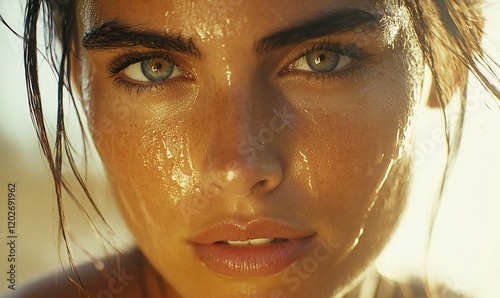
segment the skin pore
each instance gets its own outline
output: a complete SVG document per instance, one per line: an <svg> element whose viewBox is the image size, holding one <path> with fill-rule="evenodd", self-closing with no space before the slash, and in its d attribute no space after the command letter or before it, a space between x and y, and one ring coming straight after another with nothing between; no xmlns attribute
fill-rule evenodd
<svg viewBox="0 0 500 298"><path fill-rule="evenodd" d="M75 80L80 86L82 100L87 107L91 133L116 194L116 199L142 253L160 277L169 296L196 297L321 297L344 291L383 248L395 226L405 203L410 176L411 135L423 77L423 65L407 41L410 35L404 27L395 35L390 14L392 2L323 0L312 5L305 1L163 1L108 1L86 0L78 8L78 28L76 36L77 68ZM268 230L266 238L279 238L281 228L273 228L273 222L290 228L307 242L291 266L255 263L200 259L199 247L208 239L247 241L223 236L225 229L217 228L220 223L251 235L255 229Z"/></svg>

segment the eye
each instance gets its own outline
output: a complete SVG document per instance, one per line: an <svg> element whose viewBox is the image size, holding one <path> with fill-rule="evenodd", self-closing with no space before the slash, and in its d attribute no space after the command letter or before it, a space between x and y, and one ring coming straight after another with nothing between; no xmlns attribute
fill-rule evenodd
<svg viewBox="0 0 500 298"><path fill-rule="evenodd" d="M325 73L329 73L342 68L346 66L352 62L352 58L341 54L335 50L321 49L319 50L311 50L307 53L295 61L296 62L290 66L294 70L301 70L310 72Z"/></svg>
<svg viewBox="0 0 500 298"><path fill-rule="evenodd" d="M129 78L136 81L145 82L157 82L178 77L185 77L186 73L184 71L180 70L178 66L168 60L164 58L154 58L141 61L130 65L123 70L123 73Z"/></svg>

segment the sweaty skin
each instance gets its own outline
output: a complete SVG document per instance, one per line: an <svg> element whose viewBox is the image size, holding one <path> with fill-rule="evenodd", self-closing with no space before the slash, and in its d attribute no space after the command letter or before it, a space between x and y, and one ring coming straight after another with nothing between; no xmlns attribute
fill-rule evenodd
<svg viewBox="0 0 500 298"><path fill-rule="evenodd" d="M128 0L112 1L85 0L78 8L78 33L75 39L80 46L85 34L111 21L119 22L137 30L179 37L193 45L197 51L150 49L141 45L101 48L78 46L78 81L81 85L82 100L87 105L91 133L115 192L118 204L148 263L144 264L145 271L159 278L148 280L158 288L158 297L320 297L344 291L383 248L395 226L405 204L410 176L410 144L416 108L419 104L423 67L418 53L399 40L412 38L408 32L389 22L391 15L383 15L370 30L353 30L300 41L257 53L255 44L266 36L314 20L328 12L352 8L382 14L398 9L380 1L318 0L312 5L306 1L220 1L153 0L146 2ZM216 272L197 258L191 240L201 229L225 220L244 224L261 219L280 221L315 234L312 243L294 264L275 274L253 277L233 277ZM326 44L357 48L361 53L349 58L351 50L343 50L338 69L322 74L309 70L304 54ZM136 56L151 60L151 51L156 57L160 51L174 65L172 77L156 82L146 81ZM130 66L110 72L123 57L135 57ZM392 25L393 40L389 41L385 22ZM153 64L154 69L164 70L165 64Z"/></svg>

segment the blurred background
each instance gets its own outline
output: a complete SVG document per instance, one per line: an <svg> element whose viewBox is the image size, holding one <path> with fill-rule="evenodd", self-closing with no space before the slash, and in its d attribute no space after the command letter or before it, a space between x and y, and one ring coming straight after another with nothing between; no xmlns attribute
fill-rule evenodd
<svg viewBox="0 0 500 298"><path fill-rule="evenodd" d="M403 281L408 278L422 275L425 269L431 279L472 297L498 297L500 290L500 107L475 80L471 80L462 144L443 194L442 201L434 225L430 248L426 249L431 212L438 194L445 161L445 146L440 111L423 107L418 122L418 141L415 154L415 181L407 209L400 226L390 244L377 261L378 270L387 278ZM7 265L8 248L5 244L7 233L7 184L14 181L17 186L17 219L16 223L17 243L17 286L21 285L44 274L60 271L61 265L58 252L57 224L55 220L55 204L52 181L48 168L44 162L30 118L25 92L22 46L22 42L0 24L0 280L0 291L6 288L7 282L3 272ZM91 189L116 235L110 237L111 241L120 248L127 249L134 245L115 206L97 155L92 152L86 177ZM68 201L65 207L75 243L81 243L84 248L98 256L102 254L94 233L76 207ZM488 2L485 45L495 56L495 61L500 61L500 19L500 3L494 0ZM53 73L44 61L40 61L40 70L49 126L54 127L56 95ZM22 1L0 1L0 13L15 31L23 32L23 10ZM86 262L90 259L75 245L74 250L77 262ZM75 136L74 145L81 145L76 127L69 127ZM75 115L69 115L69 122L76 123ZM76 192L76 199L83 200L83 194ZM67 263L63 254L63 264Z"/></svg>

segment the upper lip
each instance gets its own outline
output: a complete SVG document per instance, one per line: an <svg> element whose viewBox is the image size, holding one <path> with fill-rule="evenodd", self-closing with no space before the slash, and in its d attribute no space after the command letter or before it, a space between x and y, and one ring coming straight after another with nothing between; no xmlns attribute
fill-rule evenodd
<svg viewBox="0 0 500 298"><path fill-rule="evenodd" d="M267 219L258 219L245 222L231 220L221 221L202 229L193 236L190 240L195 243L200 244L212 244L221 241L244 241L261 238L276 238L292 240L293 239L299 239L313 235L315 232L309 229L275 220Z"/></svg>

